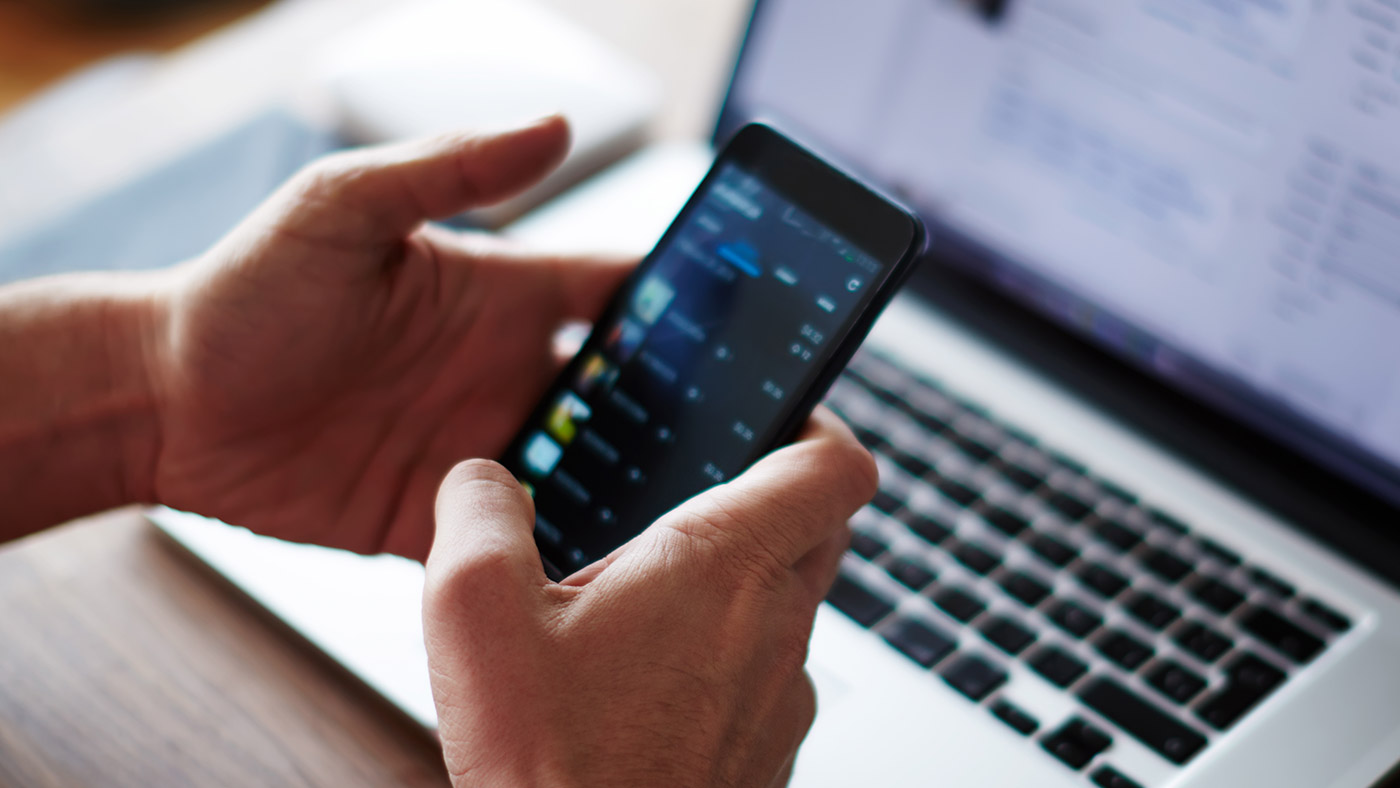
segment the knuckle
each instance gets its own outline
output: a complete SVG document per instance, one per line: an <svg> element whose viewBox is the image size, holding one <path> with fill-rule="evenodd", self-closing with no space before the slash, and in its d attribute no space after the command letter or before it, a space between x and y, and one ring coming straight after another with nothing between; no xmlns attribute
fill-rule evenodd
<svg viewBox="0 0 1400 788"><path fill-rule="evenodd" d="M337 197L363 177L367 169L362 157L354 152L345 152L326 156L308 165L299 172L295 179L297 190L303 198L315 201L325 201Z"/></svg>
<svg viewBox="0 0 1400 788"><path fill-rule="evenodd" d="M804 669L794 691L796 696L794 701L797 711L799 725L802 732L809 730L814 722L818 711L818 700L814 684L809 674Z"/></svg>
<svg viewBox="0 0 1400 788"><path fill-rule="evenodd" d="M839 501L848 514L869 501L877 491L879 482L879 470L872 454L849 434L825 442L817 449L823 454L817 464L823 471L822 488Z"/></svg>
<svg viewBox="0 0 1400 788"><path fill-rule="evenodd" d="M504 551L487 546L457 558L444 565L440 563L435 566L432 575L431 587L455 596L478 589L497 587L502 579L514 574L514 563Z"/></svg>
<svg viewBox="0 0 1400 788"><path fill-rule="evenodd" d="M849 474L854 490L854 494L861 505L870 501L878 491L879 481L879 468L871 452L852 438L848 449L850 470Z"/></svg>

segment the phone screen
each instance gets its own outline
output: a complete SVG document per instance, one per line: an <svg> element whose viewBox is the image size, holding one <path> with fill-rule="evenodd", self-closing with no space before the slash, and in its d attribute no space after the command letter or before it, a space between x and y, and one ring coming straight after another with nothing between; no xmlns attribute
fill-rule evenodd
<svg viewBox="0 0 1400 788"><path fill-rule="evenodd" d="M536 537L545 556L565 575L607 554L684 500L743 471L778 439L777 435L897 259L883 261L866 252L744 166L721 160L660 244L620 292L611 309L507 453L506 463L536 499Z"/></svg>

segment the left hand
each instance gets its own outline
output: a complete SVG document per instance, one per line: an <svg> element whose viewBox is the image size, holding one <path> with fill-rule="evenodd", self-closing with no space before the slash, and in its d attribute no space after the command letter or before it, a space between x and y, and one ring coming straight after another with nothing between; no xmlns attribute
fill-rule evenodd
<svg viewBox="0 0 1400 788"><path fill-rule="evenodd" d="M495 136L444 136L430 141L333 155L297 175L210 253L175 271L164 304L153 381L160 412L160 441L152 477L153 497L161 503L223 519L277 537L372 553L387 551L423 560L431 543L434 496L447 471L461 459L498 457L560 367L551 341L564 322L593 319L632 266L626 262L527 255L498 240L423 225L425 221L491 203L522 190L556 166L568 148L568 126L558 117Z"/></svg>

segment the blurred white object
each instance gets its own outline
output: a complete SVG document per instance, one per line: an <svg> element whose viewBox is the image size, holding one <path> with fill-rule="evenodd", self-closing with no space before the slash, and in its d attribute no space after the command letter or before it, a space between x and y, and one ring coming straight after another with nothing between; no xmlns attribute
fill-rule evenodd
<svg viewBox="0 0 1400 788"><path fill-rule="evenodd" d="M523 0L434 0L413 4L369 19L330 43L319 58L311 82L326 89L342 130L357 144L410 138L459 129L508 127L559 111L567 116L573 128L573 149L564 165L541 184L513 200L475 214L485 224L497 226L637 147L660 104L660 83L648 71L549 10Z"/></svg>
<svg viewBox="0 0 1400 788"><path fill-rule="evenodd" d="M242 22L151 63L105 64L62 95L42 96L22 108L0 143L0 245L20 241L33 230L61 223L69 212L205 148L262 116L279 111L310 128L329 132L342 120L353 138L371 141L460 126L499 126L522 117L563 110L573 115L577 144L563 175L547 186L555 189L626 151L660 104L657 83L643 68L614 54L595 38L525 0L475 0L400 2L389 0L284 0Z"/></svg>
<svg viewBox="0 0 1400 788"><path fill-rule="evenodd" d="M164 510L158 514L160 526L180 543L281 619L422 725L432 729L436 723L421 622L421 600L424 570L417 562L391 556L366 557L320 547L278 541L191 515Z"/></svg>

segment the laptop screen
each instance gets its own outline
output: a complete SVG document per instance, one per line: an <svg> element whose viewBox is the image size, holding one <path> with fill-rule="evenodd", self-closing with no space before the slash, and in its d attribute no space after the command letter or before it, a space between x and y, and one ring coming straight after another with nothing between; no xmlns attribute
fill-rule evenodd
<svg viewBox="0 0 1400 788"><path fill-rule="evenodd" d="M931 225L935 248L967 250L980 275L1189 392L1252 422L1371 489L1400 501L1400 6L1393 0L1130 0L763 0L756 11L721 125L763 115L790 127L913 202Z"/></svg>

